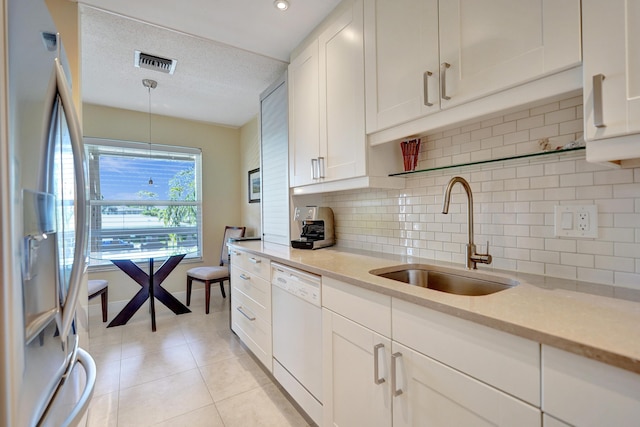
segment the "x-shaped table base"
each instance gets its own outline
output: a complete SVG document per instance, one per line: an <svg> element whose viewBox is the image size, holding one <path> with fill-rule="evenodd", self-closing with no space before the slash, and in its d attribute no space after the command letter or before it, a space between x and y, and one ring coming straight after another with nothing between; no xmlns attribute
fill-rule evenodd
<svg viewBox="0 0 640 427"><path fill-rule="evenodd" d="M132 260L111 260L117 266L142 287L116 317L109 323L108 327L118 326L126 324L130 318L134 315L147 299L150 299L150 308L152 324L152 331L156 332L155 307L155 300L156 298L176 314L182 314L192 312L160 285L181 261L186 256L183 254L170 256L155 273L154 270L154 259L149 257L149 275L142 270Z"/></svg>

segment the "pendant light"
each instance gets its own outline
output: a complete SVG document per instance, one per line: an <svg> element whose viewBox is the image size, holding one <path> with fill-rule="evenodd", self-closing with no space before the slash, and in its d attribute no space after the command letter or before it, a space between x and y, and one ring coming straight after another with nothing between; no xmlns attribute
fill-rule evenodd
<svg viewBox="0 0 640 427"><path fill-rule="evenodd" d="M151 140L152 142L151 135L151 89L155 89L157 87L157 83L155 80L147 79L143 79L142 82L143 86L148 89L148 112L149 136L148 140L149 148L149 159L151 159ZM148 183L150 186L153 185L153 180L151 176L150 177Z"/></svg>

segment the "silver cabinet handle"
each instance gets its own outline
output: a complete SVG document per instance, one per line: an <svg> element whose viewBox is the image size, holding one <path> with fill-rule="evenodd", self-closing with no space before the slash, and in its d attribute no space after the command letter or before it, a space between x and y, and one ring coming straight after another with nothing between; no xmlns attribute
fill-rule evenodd
<svg viewBox="0 0 640 427"><path fill-rule="evenodd" d="M316 157L315 159L311 159L311 163L312 179L316 179L319 178L318 161L318 160Z"/></svg>
<svg viewBox="0 0 640 427"><path fill-rule="evenodd" d="M254 321L257 319L253 316L251 316L246 313L241 306L237 306L237 311L238 311L245 317L250 321Z"/></svg>
<svg viewBox="0 0 640 427"><path fill-rule="evenodd" d="M251 262L255 264L257 264L261 263L261 260L257 259L253 257L252 257L248 260Z"/></svg>
<svg viewBox="0 0 640 427"><path fill-rule="evenodd" d="M445 62L441 64L440 82L441 84L441 98L445 100L449 100L452 98L446 95L446 75L447 71L451 66L449 63Z"/></svg>
<svg viewBox="0 0 640 427"><path fill-rule="evenodd" d="M233 254L236 256L241 256L242 253L237 251L233 251Z"/></svg>
<svg viewBox="0 0 640 427"><path fill-rule="evenodd" d="M250 277L245 275L244 273L241 273L239 277L244 280L250 280Z"/></svg>
<svg viewBox="0 0 640 427"><path fill-rule="evenodd" d="M603 112L602 83L605 78L604 74L598 74L593 76L592 83L593 81L593 106L594 122L594 126L598 128L605 127L603 119Z"/></svg>
<svg viewBox="0 0 640 427"><path fill-rule="evenodd" d="M384 378L380 378L379 373L379 351L380 349L384 349L384 344L380 343L375 345L373 349L374 355L374 384L379 385L384 383L385 379Z"/></svg>
<svg viewBox="0 0 640 427"><path fill-rule="evenodd" d="M433 103L429 102L428 89L428 78L433 75L433 73L429 71L425 71L423 75L423 87L424 105L429 107L433 106Z"/></svg>
<svg viewBox="0 0 640 427"><path fill-rule="evenodd" d="M400 396L403 392L403 390L397 388L397 359L403 356L400 352L392 353L391 374L391 382L392 380L391 386L394 397Z"/></svg>
<svg viewBox="0 0 640 427"><path fill-rule="evenodd" d="M319 174L319 178L325 178L325 158L323 157L318 157L318 164Z"/></svg>

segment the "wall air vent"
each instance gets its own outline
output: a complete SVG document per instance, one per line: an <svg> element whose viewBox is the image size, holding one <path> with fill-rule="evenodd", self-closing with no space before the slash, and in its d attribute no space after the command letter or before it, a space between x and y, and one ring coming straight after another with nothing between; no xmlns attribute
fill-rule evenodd
<svg viewBox="0 0 640 427"><path fill-rule="evenodd" d="M141 52L136 49L135 54L134 67L149 69L162 72L173 75L176 67L177 60L164 58L156 56Z"/></svg>

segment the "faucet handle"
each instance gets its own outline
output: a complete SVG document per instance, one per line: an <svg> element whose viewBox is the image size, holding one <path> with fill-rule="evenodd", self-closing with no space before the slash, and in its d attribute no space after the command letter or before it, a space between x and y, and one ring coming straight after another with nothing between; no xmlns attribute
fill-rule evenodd
<svg viewBox="0 0 640 427"><path fill-rule="evenodd" d="M486 250L485 254L488 255L489 255L489 240L487 240Z"/></svg>

